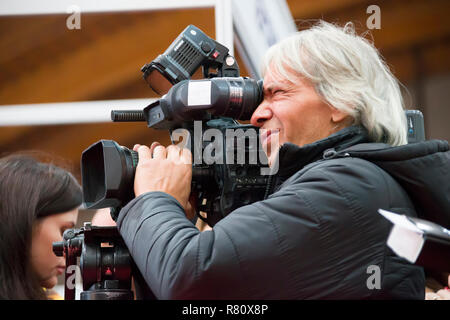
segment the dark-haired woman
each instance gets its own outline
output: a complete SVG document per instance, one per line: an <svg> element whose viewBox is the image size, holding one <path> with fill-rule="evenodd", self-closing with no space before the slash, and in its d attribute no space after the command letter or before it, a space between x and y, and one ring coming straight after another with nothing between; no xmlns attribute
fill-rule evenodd
<svg viewBox="0 0 450 320"><path fill-rule="evenodd" d="M64 230L75 226L78 213L78 208L82 201L81 188L76 179L67 171L55 165L40 162L30 155L11 155L0 159L0 299L45 299L49 298L47 290L56 285L58 275L63 273L65 268L65 261L63 257L57 257L52 250L52 242L61 241Z"/></svg>

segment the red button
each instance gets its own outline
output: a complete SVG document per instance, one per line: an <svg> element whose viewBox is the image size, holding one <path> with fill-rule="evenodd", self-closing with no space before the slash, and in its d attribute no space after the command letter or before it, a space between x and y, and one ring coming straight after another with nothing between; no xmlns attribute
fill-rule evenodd
<svg viewBox="0 0 450 320"><path fill-rule="evenodd" d="M217 51L215 51L212 55L212 56L215 60L219 55L219 52Z"/></svg>

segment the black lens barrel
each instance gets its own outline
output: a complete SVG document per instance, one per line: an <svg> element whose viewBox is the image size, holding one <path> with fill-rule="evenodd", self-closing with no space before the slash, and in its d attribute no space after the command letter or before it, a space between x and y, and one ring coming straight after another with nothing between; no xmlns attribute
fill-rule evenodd
<svg viewBox="0 0 450 320"><path fill-rule="evenodd" d="M233 78L218 78L212 79L212 99L214 102L210 112L217 116L227 117L239 120L249 120L251 117L254 111L262 101L262 89L260 84L254 79L240 77L238 78Z"/></svg>
<svg viewBox="0 0 450 320"><path fill-rule="evenodd" d="M125 147L121 146L116 142L111 140L100 140L84 151L83 150L81 167L82 171L83 195L83 202L85 207L89 209L93 209L109 207L120 207L124 205L134 197L133 189L135 170L138 163L138 153Z"/></svg>

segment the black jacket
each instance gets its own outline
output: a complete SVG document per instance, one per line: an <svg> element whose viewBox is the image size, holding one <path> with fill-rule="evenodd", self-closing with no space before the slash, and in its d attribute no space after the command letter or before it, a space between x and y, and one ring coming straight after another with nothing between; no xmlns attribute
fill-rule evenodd
<svg viewBox="0 0 450 320"><path fill-rule="evenodd" d="M424 273L421 267L412 265L395 255L385 244L392 225L376 211L381 208L412 216L419 214L422 218L443 216L435 222L449 225L449 158L448 143L444 141L432 141L393 148L386 145L368 143L366 131L359 127L350 127L324 139L301 148L289 143L282 146L280 153L280 170L271 182L270 194L265 200L239 208L217 223L211 231L199 232L186 217L180 204L170 195L160 192L146 193L135 199L122 209L118 221L118 227L137 265L154 294L161 299L370 299L377 298L424 299ZM368 284L373 273L373 265L381 271L381 289L369 289Z"/></svg>

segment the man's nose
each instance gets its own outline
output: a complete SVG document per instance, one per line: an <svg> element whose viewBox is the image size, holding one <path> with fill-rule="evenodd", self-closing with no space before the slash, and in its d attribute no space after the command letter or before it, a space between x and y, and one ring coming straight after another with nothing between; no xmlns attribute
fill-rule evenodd
<svg viewBox="0 0 450 320"><path fill-rule="evenodd" d="M257 108L254 112L250 120L250 121L253 126L260 127L264 125L265 121L269 120L272 116L272 112L267 102L263 101Z"/></svg>

